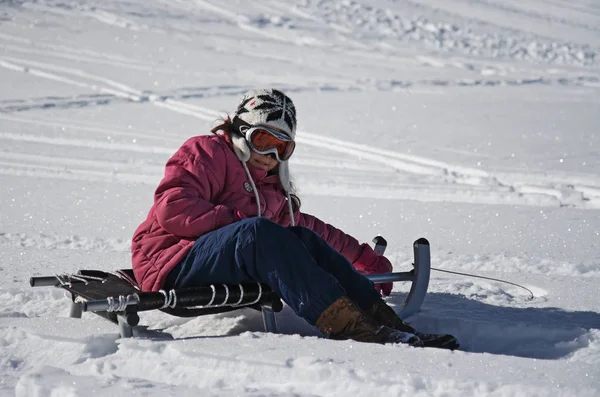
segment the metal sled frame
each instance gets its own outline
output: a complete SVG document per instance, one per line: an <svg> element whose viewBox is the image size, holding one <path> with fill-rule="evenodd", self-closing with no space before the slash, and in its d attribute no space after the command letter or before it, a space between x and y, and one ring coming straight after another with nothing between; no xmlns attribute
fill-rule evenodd
<svg viewBox="0 0 600 397"><path fill-rule="evenodd" d="M31 287L52 286L62 288L71 294L72 303L70 317L81 318L83 312L92 312L105 318L118 325L121 337L137 336L143 327L139 327L139 311L160 310L168 314L180 317L195 317L203 315L221 313L244 308L252 308L262 312L264 328L266 332L277 332L275 313L282 310L283 305L280 299L268 286L258 283L209 285L198 287L155 292L142 292L138 289L131 268L112 272L93 270L80 270L76 275L60 275L29 278ZM376 283L406 281L413 282L404 307L398 314L403 320L419 311L427 292L430 275L430 252L428 240L421 238L414 242L414 269L407 272L386 273L365 276ZM381 236L374 238L376 253L383 254L387 244Z"/></svg>
<svg viewBox="0 0 600 397"><path fill-rule="evenodd" d="M406 272L399 272L369 275L365 276L375 283L406 281L412 282L410 290L405 301L404 307L398 314L403 320L411 316L419 311L424 301L428 288L430 278L431 266L430 248L428 240L424 238L420 238L413 243L414 259L413 270ZM373 241L375 244L375 251L379 254L383 254L388 243L381 236L377 236Z"/></svg>

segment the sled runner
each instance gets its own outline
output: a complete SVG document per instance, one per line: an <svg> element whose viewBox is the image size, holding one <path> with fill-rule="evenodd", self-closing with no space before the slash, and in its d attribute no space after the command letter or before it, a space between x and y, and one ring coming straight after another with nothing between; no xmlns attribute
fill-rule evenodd
<svg viewBox="0 0 600 397"><path fill-rule="evenodd" d="M279 297L265 284L256 283L234 284L219 284L154 292L143 292L139 290L131 269L124 269L111 272L96 270L81 270L74 274L37 277L30 277L31 287L50 286L60 287L71 294L71 306L70 317L81 318L83 312L92 312L118 325L121 337L137 336L142 328L139 325L139 311L160 310L168 314L180 317L194 317L231 311L243 308L252 308L262 312L264 326L266 332L278 332L274 313L282 310L283 305ZM414 242L414 269L407 272L386 273L366 276L375 283L405 281L412 282L404 307L398 314L403 320L419 311L427 292L430 274L430 253L428 240L422 238ZM382 255L387 245L386 240L379 236L373 240L376 252Z"/></svg>

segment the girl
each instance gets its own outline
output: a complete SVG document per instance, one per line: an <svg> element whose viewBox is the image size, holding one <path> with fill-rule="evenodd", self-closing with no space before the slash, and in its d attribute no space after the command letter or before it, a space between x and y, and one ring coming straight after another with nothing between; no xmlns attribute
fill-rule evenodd
<svg viewBox="0 0 600 397"><path fill-rule="evenodd" d="M196 136L188 140L167 162L164 177L155 192L154 203L146 219L135 232L132 243L132 260L135 276L142 290L153 291L219 283L261 282L270 286L294 312L332 338L381 343L405 343L420 347L427 335L420 334L403 322L380 296L391 294L392 284L375 285L360 273L383 273L393 270L388 259L375 253L372 248L313 216L300 211L300 201L294 192L290 179L288 161L295 149L296 113L292 100L280 91L271 89L249 91L243 98L234 114L212 130L213 135Z"/></svg>

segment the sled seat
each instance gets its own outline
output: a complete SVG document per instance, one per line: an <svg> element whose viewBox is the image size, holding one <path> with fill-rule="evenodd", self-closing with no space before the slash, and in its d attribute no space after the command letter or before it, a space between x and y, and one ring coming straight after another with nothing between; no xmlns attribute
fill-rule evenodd
<svg viewBox="0 0 600 397"><path fill-rule="evenodd" d="M70 316L76 318L81 318L83 312L93 312L118 325L121 337L130 337L137 334L139 321L139 311L159 310L171 315L181 317L194 317L227 312L244 308L252 308L262 312L265 331L276 332L276 323L274 313L282 310L283 305L279 297L267 285L259 283L231 284L216 284L197 287L166 290L155 292L142 292L137 285L132 269L124 269L113 272L108 272L97 270L81 270L74 274L69 274L29 278L31 287L46 286L60 287L70 293L72 302Z"/></svg>
<svg viewBox="0 0 600 397"><path fill-rule="evenodd" d="M144 327L139 326L139 311L160 310L171 315L181 317L192 317L227 312L244 308L252 308L262 312L264 326L266 332L278 332L274 313L282 310L283 306L280 297L265 284L257 283L233 284L219 284L154 292L142 292L137 285L132 269L124 269L113 272L108 272L97 270L81 270L76 274L70 274L30 278L31 287L46 286L60 287L70 293L72 302L70 317L80 318L83 312L92 312L105 318L118 325L122 337L137 336ZM401 272L365 275L374 283L396 282L401 281L410 282L411 286L404 303L398 314L404 320L419 311L427 293L430 276L430 243L423 237L413 243L414 257L413 270ZM373 241L375 245L374 250L379 254L384 254L388 242L382 237L378 235Z"/></svg>

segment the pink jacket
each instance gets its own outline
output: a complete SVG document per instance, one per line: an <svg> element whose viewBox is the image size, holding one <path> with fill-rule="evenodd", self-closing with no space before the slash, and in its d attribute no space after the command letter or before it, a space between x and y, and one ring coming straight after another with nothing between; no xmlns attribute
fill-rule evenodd
<svg viewBox="0 0 600 397"><path fill-rule="evenodd" d="M135 277L143 291L157 291L161 289L169 273L190 251L196 239L203 234L240 220L236 213L248 217L257 216L256 198L242 164L234 152L228 138L223 135L207 135L190 138L166 163L165 175L155 192L154 201L146 220L136 229L132 242L132 263ZM362 254L370 261L375 260L376 253L366 244L361 244L352 237L311 215L296 211L294 215L296 225L308 227L317 233L354 264ZM277 175L267 175L266 171L249 167L250 171L257 188L261 205L261 215L283 226L289 226L291 222L285 194Z"/></svg>

